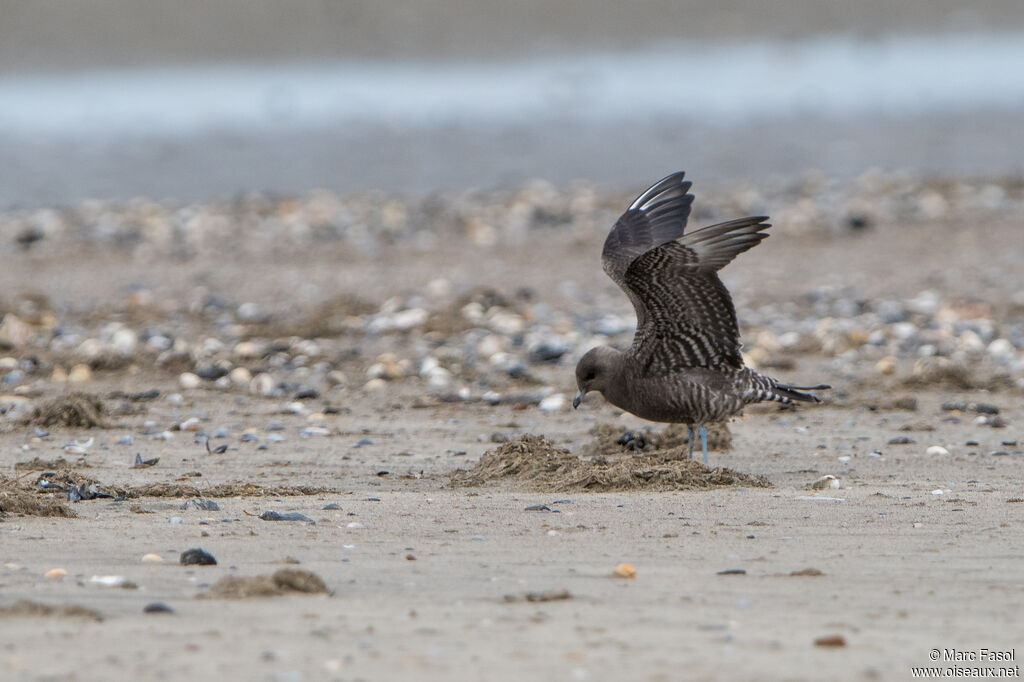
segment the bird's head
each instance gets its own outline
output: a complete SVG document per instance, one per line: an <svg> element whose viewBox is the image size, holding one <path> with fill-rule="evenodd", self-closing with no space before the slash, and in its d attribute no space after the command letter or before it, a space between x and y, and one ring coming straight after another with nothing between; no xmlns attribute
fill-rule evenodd
<svg viewBox="0 0 1024 682"><path fill-rule="evenodd" d="M607 346L600 346L591 349L581 358L576 367L576 376L578 391L573 401L574 408L578 408L584 396L591 391L605 392L618 372L622 353L617 350Z"/></svg>

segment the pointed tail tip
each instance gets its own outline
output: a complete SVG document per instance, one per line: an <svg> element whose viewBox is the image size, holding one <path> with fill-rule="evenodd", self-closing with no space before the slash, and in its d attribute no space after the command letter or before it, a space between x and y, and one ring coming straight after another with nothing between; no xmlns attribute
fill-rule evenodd
<svg viewBox="0 0 1024 682"><path fill-rule="evenodd" d="M814 386L801 386L781 385L775 386L775 390L781 395L789 399L798 401L820 403L821 399L813 394L801 392L803 391L826 390L831 389L831 385L822 384Z"/></svg>

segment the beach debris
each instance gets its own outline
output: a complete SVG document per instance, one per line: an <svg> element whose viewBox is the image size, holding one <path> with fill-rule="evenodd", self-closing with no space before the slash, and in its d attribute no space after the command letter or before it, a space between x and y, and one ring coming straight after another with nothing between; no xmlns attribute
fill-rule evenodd
<svg viewBox="0 0 1024 682"><path fill-rule="evenodd" d="M297 521L309 523L315 523L315 521L306 515L296 512L280 513L272 510L268 510L259 515L259 518L265 521Z"/></svg>
<svg viewBox="0 0 1024 682"><path fill-rule="evenodd" d="M131 468L135 469L152 467L158 463L160 458L158 457L143 459L141 453L137 453L133 464Z"/></svg>

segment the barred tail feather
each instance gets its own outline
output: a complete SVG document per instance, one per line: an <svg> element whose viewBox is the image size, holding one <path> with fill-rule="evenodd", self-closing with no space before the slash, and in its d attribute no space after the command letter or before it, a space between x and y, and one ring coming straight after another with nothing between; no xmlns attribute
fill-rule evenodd
<svg viewBox="0 0 1024 682"><path fill-rule="evenodd" d="M794 401L820 403L820 399L816 396L802 391L821 390L826 390L832 387L824 384L813 386L797 386L782 384L773 379L751 371L750 376L751 384L747 394L748 402L773 401L784 403L790 403Z"/></svg>

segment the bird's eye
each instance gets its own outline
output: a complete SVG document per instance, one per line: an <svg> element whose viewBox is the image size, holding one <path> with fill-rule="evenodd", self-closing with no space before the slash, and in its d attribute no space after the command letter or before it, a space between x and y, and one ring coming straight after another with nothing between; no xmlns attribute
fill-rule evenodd
<svg viewBox="0 0 1024 682"><path fill-rule="evenodd" d="M593 380L596 376L596 372L593 370L589 370L586 374L584 378L585 381L589 381Z"/></svg>

